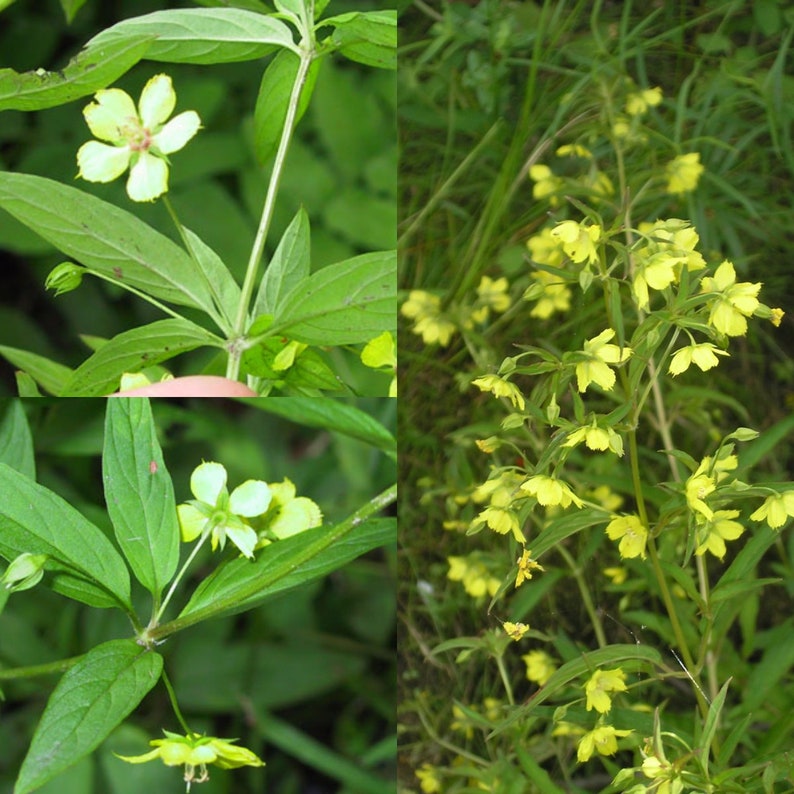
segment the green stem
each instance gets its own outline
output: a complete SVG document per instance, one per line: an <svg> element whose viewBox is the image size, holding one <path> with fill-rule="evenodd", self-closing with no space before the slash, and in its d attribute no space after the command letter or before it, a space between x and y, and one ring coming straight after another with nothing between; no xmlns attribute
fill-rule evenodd
<svg viewBox="0 0 794 794"><path fill-rule="evenodd" d="M563 557L570 568L579 588L583 603L592 623L596 636L599 647L603 648L607 646L607 642L602 622L594 605L588 588L583 576L582 569L576 562L572 556L562 544L558 544L555 548L558 553Z"/></svg>
<svg viewBox="0 0 794 794"><path fill-rule="evenodd" d="M210 535L215 526L213 526L204 531L198 543L196 544L179 572L172 582L169 590L158 610L150 623L149 630L157 625L171 598L176 588L201 547Z"/></svg>
<svg viewBox="0 0 794 794"><path fill-rule="evenodd" d="M328 547L340 541L358 525L395 502L397 493L397 485L389 487L343 521L329 529L327 533L305 548L302 553L292 560L289 567L283 567L271 573L265 571L260 579L235 588L233 592L223 597L217 598L213 603L198 609L169 622L147 630L146 637L151 642L159 641L177 632L202 621L221 615L233 607L237 607L260 594L264 588L271 587L281 579L289 575L296 569L307 563Z"/></svg>
<svg viewBox="0 0 794 794"><path fill-rule="evenodd" d="M102 272L87 268L90 274L132 293L151 304L165 313L176 319L185 320L183 316L161 303L156 299L125 282L116 279Z"/></svg>
<svg viewBox="0 0 794 794"><path fill-rule="evenodd" d="M259 265L264 249L275 205L276 198L295 124L301 93L315 52L312 40L308 49L305 48L306 37L311 33L307 31L300 49L300 62L291 93L286 116L265 199L261 218L249 260L233 329L236 338L241 339L245 333L249 308L258 274ZM237 380L239 375L240 361L244 348L241 344L231 345L226 374L227 378Z"/></svg>
<svg viewBox="0 0 794 794"><path fill-rule="evenodd" d="M21 679L35 678L41 676L52 675L64 672L69 669L82 659L84 654L67 658L45 664L6 669L0 669L0 681L11 681Z"/></svg>
<svg viewBox="0 0 794 794"><path fill-rule="evenodd" d="M194 733L187 724L179 707L175 692L164 667L162 673L162 679L168 693L170 701L177 719L187 736L192 736Z"/></svg>

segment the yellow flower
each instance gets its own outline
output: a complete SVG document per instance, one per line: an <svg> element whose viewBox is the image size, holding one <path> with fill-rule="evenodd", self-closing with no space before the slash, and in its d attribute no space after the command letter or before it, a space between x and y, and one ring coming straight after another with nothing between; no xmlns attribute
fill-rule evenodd
<svg viewBox="0 0 794 794"><path fill-rule="evenodd" d="M634 515L614 517L607 526L605 531L611 540L616 540L620 537L619 550L621 558L635 558L639 556L645 559L646 555L645 549L648 536L648 532L638 516Z"/></svg>
<svg viewBox="0 0 794 794"><path fill-rule="evenodd" d="M705 498L715 490L717 483L725 478L728 472L736 468L738 464L738 460L735 455L727 455L713 463L710 455L703 459L696 470L687 480L685 484L685 495L690 509L702 515L710 521L713 517L713 512L705 502Z"/></svg>
<svg viewBox="0 0 794 794"><path fill-rule="evenodd" d="M428 763L424 763L420 768L415 771L416 776L420 782L420 787L424 794L436 794L441 791L441 781L435 768Z"/></svg>
<svg viewBox="0 0 794 794"><path fill-rule="evenodd" d="M536 561L531 558L531 550L524 548L522 555L517 561L518 569L515 586L518 587L525 581L531 579L533 570L544 571L545 569Z"/></svg>
<svg viewBox="0 0 794 794"><path fill-rule="evenodd" d="M530 312L530 316L542 319L547 319L556 312L566 312L570 307L571 292L566 284L560 277L546 271L537 270L530 275L535 283L528 287L523 296L524 300L537 300L536 304Z"/></svg>
<svg viewBox="0 0 794 794"><path fill-rule="evenodd" d="M565 509L572 503L581 508L583 504L582 500L578 498L564 481L544 475L534 475L521 484L520 488L534 496L541 505L546 506L560 505Z"/></svg>
<svg viewBox="0 0 794 794"><path fill-rule="evenodd" d="M467 593L473 598L479 598L487 594L494 596L498 590L501 583L499 579L491 575L487 568L482 562L462 557L451 556L447 558L449 569L446 577L452 581L461 581Z"/></svg>
<svg viewBox="0 0 794 794"><path fill-rule="evenodd" d="M617 738L624 737L631 734L632 730L618 730L607 724L596 728L583 736L578 745L577 756L578 762L583 763L590 759L594 751L605 756L614 755L617 751Z"/></svg>
<svg viewBox="0 0 794 794"><path fill-rule="evenodd" d="M540 233L529 238L526 243L530 253L530 257L533 262L554 267L560 267L564 262L564 254L561 242L557 236L555 236L550 228L543 228Z"/></svg>
<svg viewBox="0 0 794 794"><path fill-rule="evenodd" d="M694 190L704 169L700 162L700 153L690 153L678 156L666 166L666 173L668 181L667 192L673 194L682 194Z"/></svg>
<svg viewBox="0 0 794 794"><path fill-rule="evenodd" d="M592 264L598 262L598 252L595 244L601 239L602 228L598 224L584 225L572 220L559 222L550 233L560 240L564 251L574 263L585 263Z"/></svg>
<svg viewBox="0 0 794 794"><path fill-rule="evenodd" d="M193 782L200 783L209 780L207 765L214 764L223 769L230 769L244 766L261 767L265 765L251 750L234 745L235 739L222 739L205 736L195 733L184 736L167 731L163 731L167 738L149 741L155 749L145 754L137 756L116 756L122 760L134 764L144 763L159 758L168 766L185 766L184 780L187 784L187 792Z"/></svg>
<svg viewBox="0 0 794 794"><path fill-rule="evenodd" d="M718 355L729 356L728 352L717 348L713 343L700 343L689 345L678 350L673 356L668 371L674 376L686 371L693 362L704 372L716 366L719 362Z"/></svg>
<svg viewBox="0 0 794 794"><path fill-rule="evenodd" d="M624 450L622 438L610 427L605 428L599 427L594 419L591 425L580 427L571 433L563 446L568 447L577 446L583 439L588 448L595 451L605 451L609 449L620 457L624 454Z"/></svg>
<svg viewBox="0 0 794 794"><path fill-rule="evenodd" d="M504 312L510 305L510 297L507 292L508 288L508 283L505 277L493 280L487 276L482 276L480 283L477 288L478 299L481 303L497 312Z"/></svg>
<svg viewBox="0 0 794 794"><path fill-rule="evenodd" d="M771 315L770 319L772 323L775 327L779 327L781 323L784 316L784 311L780 308L771 308Z"/></svg>
<svg viewBox="0 0 794 794"><path fill-rule="evenodd" d="M563 181L558 177L556 177L548 166L541 164L536 164L529 167L529 176L535 183L533 187L533 198L540 200L545 198L549 198L551 206L559 206L561 200L555 194L563 189Z"/></svg>
<svg viewBox="0 0 794 794"><path fill-rule="evenodd" d="M485 375L473 380L472 384L476 386L483 392L490 392L496 397L504 397L508 398L514 407L524 410L525 406L525 401L521 392L516 385L495 375Z"/></svg>
<svg viewBox="0 0 794 794"><path fill-rule="evenodd" d="M214 462L204 462L197 467L191 475L190 484L191 491L196 498L178 506L177 511L183 542L190 542L200 536L211 534L212 549L224 548L227 538L247 557L251 559L259 539L256 532L247 520L262 515L268 510L273 494L266 483L258 480L248 480L229 493L226 486L227 472L222 464Z"/></svg>
<svg viewBox="0 0 794 794"><path fill-rule="evenodd" d="M552 658L544 651L536 650L528 653L521 657L526 666L526 676L528 680L535 682L543 686L557 669Z"/></svg>
<svg viewBox="0 0 794 794"><path fill-rule="evenodd" d="M627 347L621 348L607 342L614 337L615 333L613 329L607 329L596 337L585 341L583 349L586 359L576 365L576 371L578 390L583 393L593 381L604 390L609 391L614 387L616 377L614 371L607 365L621 363L627 360L633 352Z"/></svg>
<svg viewBox="0 0 794 794"><path fill-rule="evenodd" d="M736 283L736 275L734 265L726 259L717 269L714 276L703 278L701 285L704 292L720 293L709 304L710 313L709 322L716 330L728 336L741 336L746 334L747 328L746 318L752 315L759 306L757 297L762 284L748 282Z"/></svg>
<svg viewBox="0 0 794 794"><path fill-rule="evenodd" d="M425 344L439 344L446 347L457 328L441 311L439 297L421 290L412 290L407 301L401 306L401 313L414 321L413 333L421 335Z"/></svg>
<svg viewBox="0 0 794 794"><path fill-rule="evenodd" d="M736 540L744 531L743 524L731 520L741 513L737 510L719 510L713 513L713 517L700 524L697 530L698 545L695 552L696 555L702 555L708 550L722 561L726 552L725 540Z"/></svg>
<svg viewBox="0 0 794 794"><path fill-rule="evenodd" d="M506 621L503 623L503 627L508 636L515 641L520 641L529 630L529 625L520 622L516 623Z"/></svg>
<svg viewBox="0 0 794 794"><path fill-rule="evenodd" d="M761 521L766 519L769 526L773 529L778 529L784 525L788 517L794 516L794 490L790 490L767 497L763 505L751 514L750 518L755 521Z"/></svg>
<svg viewBox="0 0 794 794"><path fill-rule="evenodd" d="M603 573L611 580L613 584L618 585L623 584L627 578L627 569L621 566L614 567L603 568Z"/></svg>
<svg viewBox="0 0 794 794"><path fill-rule="evenodd" d="M587 159L592 159L592 153L584 146L577 144L566 144L561 146L556 150L555 154L560 157L567 156L572 156Z"/></svg>
<svg viewBox="0 0 794 794"><path fill-rule="evenodd" d="M121 89L114 88L100 90L95 94L94 102L85 107L83 113L91 133L106 144L91 140L81 146L77 154L80 177L88 181L104 183L114 180L129 168L130 172L126 188L130 199L139 202L152 201L168 190L168 155L182 149L201 127L201 121L196 111L186 111L167 121L177 103L170 76L159 74L151 78L144 87L137 108L129 95Z"/></svg>
<svg viewBox="0 0 794 794"><path fill-rule="evenodd" d="M625 673L619 668L609 670L596 670L584 685L587 702L586 707L588 711L594 708L600 713L607 713L611 708L611 699L608 693L628 691L625 682Z"/></svg>
<svg viewBox="0 0 794 794"><path fill-rule="evenodd" d="M627 96L625 108L626 113L630 116L636 116L645 114L649 107L656 106L660 104L662 100L662 90L659 86L637 92L631 93Z"/></svg>

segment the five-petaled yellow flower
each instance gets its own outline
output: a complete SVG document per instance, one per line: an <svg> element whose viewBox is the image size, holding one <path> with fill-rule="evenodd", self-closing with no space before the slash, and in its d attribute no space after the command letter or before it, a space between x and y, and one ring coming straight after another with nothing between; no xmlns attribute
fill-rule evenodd
<svg viewBox="0 0 794 794"><path fill-rule="evenodd" d="M673 194L681 194L693 191L697 186L700 177L704 170L703 166L700 162L700 153L689 153L675 157L666 167L666 174L668 179L667 192Z"/></svg>
<svg viewBox="0 0 794 794"><path fill-rule="evenodd" d="M144 763L159 758L167 766L185 766L184 779L187 785L186 790L190 791L191 784L206 782L209 778L207 766L213 764L223 769L230 769L244 766L261 767L265 765L251 750L234 745L235 739L222 739L193 733L184 736L163 730L166 738L149 741L155 749L142 755L134 756L117 756L122 760L134 764Z"/></svg>
<svg viewBox="0 0 794 794"><path fill-rule="evenodd" d="M615 335L614 329L607 329L597 336L585 341L583 351L587 358L576 365L576 371L578 390L583 393L591 383L595 383L607 392L615 386L616 375L609 365L623 363L631 356L632 350L628 347L622 347L608 343Z"/></svg>
<svg viewBox="0 0 794 794"><path fill-rule="evenodd" d="M544 475L534 475L521 484L520 488L535 497L541 505L546 506L559 505L566 509L571 503L580 508L584 506L582 500L574 494L570 487L562 480Z"/></svg>
<svg viewBox="0 0 794 794"><path fill-rule="evenodd" d="M572 220L559 222L550 233L561 242L564 251L574 263L585 263L592 264L598 262L598 252L596 244L601 238L602 230L598 224L585 225Z"/></svg>
<svg viewBox="0 0 794 794"><path fill-rule="evenodd" d="M533 570L544 571L544 567L535 560L531 558L531 550L524 548L522 555L517 561L518 569L515 586L518 587L525 581L531 579Z"/></svg>
<svg viewBox="0 0 794 794"><path fill-rule="evenodd" d="M99 90L93 100L83 111L85 119L92 134L105 143L90 141L81 146L77 154L80 177L92 182L110 182L130 168L127 185L127 192L131 199L138 202L153 201L168 190L168 155L182 149L201 127L201 120L195 111L186 111L167 121L177 103L170 76L159 74L151 78L144 87L137 108L129 95L121 89L114 88Z"/></svg>
<svg viewBox="0 0 794 794"><path fill-rule="evenodd" d="M514 384L494 374L488 374L472 380L472 385L477 386L482 392L490 392L496 397L505 397L510 400L513 406L523 411L525 407L525 400L519 388Z"/></svg>
<svg viewBox="0 0 794 794"><path fill-rule="evenodd" d="M515 641L520 641L529 630L529 625L520 622L516 623L507 621L503 623L503 627L508 636Z"/></svg>
<svg viewBox="0 0 794 794"><path fill-rule="evenodd" d="M701 523L697 530L698 545L695 552L698 555L702 555L708 550L722 561L726 552L725 540L736 540L744 531L743 524L732 520L740 514L740 510L716 510L711 518Z"/></svg>
<svg viewBox="0 0 794 794"><path fill-rule="evenodd" d="M753 512L750 517L753 521L761 521L766 519L769 526L773 529L778 529L783 526L788 517L794 516L794 490L790 490L784 492L772 495L767 498L760 508Z"/></svg>
<svg viewBox="0 0 794 794"><path fill-rule="evenodd" d="M638 516L634 515L614 517L606 527L606 533L611 540L616 540L620 537L619 550L621 558L634 558L640 556L644 559L647 555L645 550L648 537L648 531Z"/></svg>
<svg viewBox="0 0 794 794"><path fill-rule="evenodd" d="M542 686L546 683L556 670L557 668L551 656L545 652L540 650L535 650L526 654L521 657L526 666L526 676L528 680L535 682Z"/></svg>
<svg viewBox="0 0 794 794"><path fill-rule="evenodd" d="M716 297L709 302L709 324L727 336L741 336L747 333L747 323L745 318L751 316L760 305L757 296L762 285L758 283L742 282L736 284L736 273L733 264L726 259L718 267L713 277L702 278L701 286L703 291L717 293Z"/></svg>
<svg viewBox="0 0 794 794"><path fill-rule="evenodd" d="M680 348L673 356L668 371L675 376L687 370L693 362L703 371L706 371L718 365L719 361L717 355L728 356L728 352L720 349L711 343L699 343Z"/></svg>
<svg viewBox="0 0 794 794"><path fill-rule="evenodd" d="M577 760L581 763L587 762L596 750L599 754L606 756L614 755L617 751L617 738L624 737L631 734L632 730L619 730L607 725L597 727L584 735L578 743Z"/></svg>
<svg viewBox="0 0 794 794"><path fill-rule="evenodd" d="M229 493L226 487L227 473L222 463L204 462L195 469L191 476L190 487L195 499L177 507L182 539L186 543L210 533L213 551L219 546L223 550L227 537L246 557L251 558L259 539L257 533L245 519L263 515L269 508L272 496L271 491L265 482L250 479Z"/></svg>
<svg viewBox="0 0 794 794"><path fill-rule="evenodd" d="M596 670L584 685L587 703L586 707L588 711L594 708L600 713L606 713L612 708L610 693L628 691L625 682L625 674L621 668L607 670Z"/></svg>

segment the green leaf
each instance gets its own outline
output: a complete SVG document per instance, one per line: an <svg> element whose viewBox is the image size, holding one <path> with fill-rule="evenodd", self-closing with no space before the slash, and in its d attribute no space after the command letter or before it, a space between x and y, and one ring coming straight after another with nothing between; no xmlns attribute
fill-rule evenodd
<svg viewBox="0 0 794 794"><path fill-rule="evenodd" d="M360 440L393 455L396 451L396 441L393 435L374 418L357 407L331 399L321 399L302 397L286 397L271 399L247 399L243 401L257 408L282 417L292 422L340 433Z"/></svg>
<svg viewBox="0 0 794 794"><path fill-rule="evenodd" d="M226 320L228 327L223 328L225 333L230 333L240 298L241 290L231 273L218 254L197 235L189 229L183 228L193 256L196 260L206 280L215 306L222 317Z"/></svg>
<svg viewBox="0 0 794 794"><path fill-rule="evenodd" d="M10 561L23 552L48 555L54 563L79 576L95 583L115 597L118 603L130 609L130 583L128 571L121 556L102 531L54 492L36 483L4 463L0 463L0 555Z"/></svg>
<svg viewBox="0 0 794 794"><path fill-rule="evenodd" d="M195 324L183 319L166 319L124 332L109 340L77 368L58 396L101 396L112 392L118 388L120 377L125 372L134 373L188 351L204 346L223 347L222 340Z"/></svg>
<svg viewBox="0 0 794 794"><path fill-rule="evenodd" d="M218 568L199 585L179 617L192 615L197 619L203 614L216 616L218 608L231 612L250 608L271 596L322 577L371 550L392 542L396 539L396 521L392 518L373 518L338 530L342 525L312 529L257 550L254 562L241 558L234 559ZM250 594L252 587L256 589L255 594Z"/></svg>
<svg viewBox="0 0 794 794"><path fill-rule="evenodd" d="M262 314L275 314L278 307L295 287L305 278L310 275L310 224L306 211L301 207L285 231L265 271L254 306L253 315L257 317Z"/></svg>
<svg viewBox="0 0 794 794"><path fill-rule="evenodd" d="M276 18L240 9L188 9L159 11L122 21L103 31L89 41L89 45L105 45L144 35L155 35L156 39L146 54L146 59L168 62L204 64L222 63L258 59L278 46L298 51L289 27Z"/></svg>
<svg viewBox="0 0 794 794"><path fill-rule="evenodd" d="M62 251L88 268L111 278L123 286L127 284L157 298L176 304L199 308L212 314L213 306L206 280L198 266L182 248L131 214L89 194L49 179L31 175L0 172L0 206Z"/></svg>
<svg viewBox="0 0 794 794"><path fill-rule="evenodd" d="M0 110L36 110L62 105L88 95L111 84L124 74L143 57L153 40L153 34L138 35L100 47L88 46L75 56L62 71L52 72L41 70L19 73L11 69L0 69Z"/></svg>
<svg viewBox="0 0 794 794"><path fill-rule="evenodd" d="M59 0L63 9L68 23L71 23L79 10L85 4L86 0Z"/></svg>
<svg viewBox="0 0 794 794"><path fill-rule="evenodd" d="M393 250L366 254L325 267L305 279L291 291L280 307L272 327L273 333L285 333L291 338L310 344L323 345L337 345L368 341L383 331L396 329L396 254Z"/></svg>
<svg viewBox="0 0 794 794"><path fill-rule="evenodd" d="M66 672L52 694L34 735L14 788L14 794L29 794L91 752L126 718L158 681L162 670L162 657L157 653L143 649L132 639L109 641L92 649L73 667Z"/></svg>
<svg viewBox="0 0 794 794"><path fill-rule="evenodd" d="M393 70L397 68L397 10L381 10L383 11L352 12L323 20L322 25L333 25L335 29L331 41L343 55L351 60L371 66Z"/></svg>
<svg viewBox="0 0 794 794"><path fill-rule="evenodd" d="M33 441L25 412L21 400L12 400L0 425L0 461L35 481L36 474Z"/></svg>
<svg viewBox="0 0 794 794"><path fill-rule="evenodd" d="M119 545L138 581L157 598L175 573L179 558L179 532L172 480L165 466L148 399L121 398L108 401L107 406L102 464L105 499Z"/></svg>
<svg viewBox="0 0 794 794"><path fill-rule="evenodd" d="M709 758L712 741L719 725L720 715L722 711L729 686L732 680L732 676L725 683L712 703L710 704L706 720L703 727L703 733L699 743L701 748L699 753L701 765L706 774L708 774L709 762Z"/></svg>
<svg viewBox="0 0 794 794"><path fill-rule="evenodd" d="M300 62L298 55L288 50L284 50L275 56L264 71L256 101L254 117L255 143L255 152L260 163L266 163L275 155L286 119L288 105ZM314 60L310 66L299 99L295 122L296 127L309 104L320 68L321 60Z"/></svg>
<svg viewBox="0 0 794 794"><path fill-rule="evenodd" d="M22 370L42 386L46 391L56 395L61 393L64 385L71 377L73 371L67 367L37 354L7 346L0 346L0 355L4 356L13 366Z"/></svg>

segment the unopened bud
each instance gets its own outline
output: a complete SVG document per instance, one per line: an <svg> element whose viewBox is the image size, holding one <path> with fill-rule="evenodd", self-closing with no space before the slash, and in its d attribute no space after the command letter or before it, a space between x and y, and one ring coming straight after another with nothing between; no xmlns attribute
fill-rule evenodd
<svg viewBox="0 0 794 794"><path fill-rule="evenodd" d="M49 274L45 282L45 288L55 290L56 297L64 293L70 292L80 286L85 269L71 262L63 262L55 267Z"/></svg>
<svg viewBox="0 0 794 794"><path fill-rule="evenodd" d="M43 567L48 558L45 554L33 554L25 552L21 554L12 561L0 579L0 583L6 589L12 592L16 592L32 588L43 578Z"/></svg>

